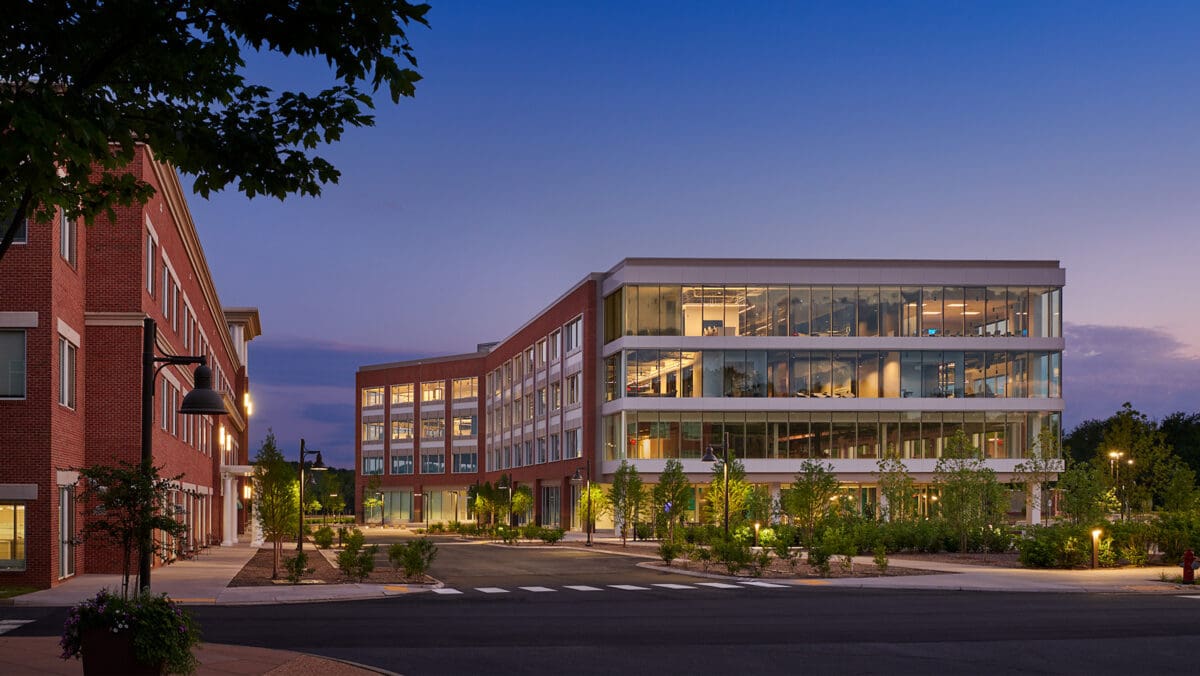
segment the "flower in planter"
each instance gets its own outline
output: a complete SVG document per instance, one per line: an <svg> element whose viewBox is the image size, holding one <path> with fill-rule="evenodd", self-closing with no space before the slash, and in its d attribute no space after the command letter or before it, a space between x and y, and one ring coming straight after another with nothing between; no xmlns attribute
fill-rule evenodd
<svg viewBox="0 0 1200 676"><path fill-rule="evenodd" d="M110 634L127 637L132 649L130 669L158 668L159 673L192 674L198 665L192 650L200 641L199 629L190 615L165 595L139 594L126 600L103 589L94 597L70 608L60 643L63 659L84 657L86 671L88 662L98 650L112 651L110 647L117 639Z"/></svg>

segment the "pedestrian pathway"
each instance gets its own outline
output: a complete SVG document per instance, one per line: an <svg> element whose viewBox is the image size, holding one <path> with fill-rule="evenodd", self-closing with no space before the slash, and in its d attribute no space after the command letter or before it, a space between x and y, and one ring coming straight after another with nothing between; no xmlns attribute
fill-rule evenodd
<svg viewBox="0 0 1200 676"><path fill-rule="evenodd" d="M682 592L708 589L714 590L779 589L793 588L791 585L759 581L737 581L736 584L721 582L698 582L691 584L668 583L620 584L610 584L601 586L581 585L563 585L557 588L542 586L520 586L511 588L499 587L481 587L460 589L451 587L436 588L431 590L436 596L458 597L476 595L498 595L525 592L534 594L565 593L577 592L582 593L612 591L640 592L649 591L678 591Z"/></svg>

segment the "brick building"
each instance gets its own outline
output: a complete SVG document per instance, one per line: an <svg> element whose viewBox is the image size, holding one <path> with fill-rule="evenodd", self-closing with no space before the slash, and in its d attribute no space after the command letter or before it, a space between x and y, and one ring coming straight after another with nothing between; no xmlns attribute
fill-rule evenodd
<svg viewBox="0 0 1200 676"><path fill-rule="evenodd" d="M155 187L155 196L146 205L116 208L116 219L100 217L91 228L58 214L51 222L28 221L0 264L0 456L0 584L51 586L77 573L118 572L121 562L108 547L77 542L82 516L75 498L78 467L120 461L138 463L140 452L143 319L156 320L158 354L205 355L228 413L223 416L179 416L179 403L192 387L192 367L169 366L160 370L155 383L153 444L154 460L165 476L182 475L172 496L188 529L187 539L173 544L178 554L217 542L232 543L246 519L238 513L241 486L220 481L221 475L246 474L248 396L247 343L261 332L256 308L222 308L175 169L155 159L151 149L141 145L127 170Z"/></svg>
<svg viewBox="0 0 1200 676"><path fill-rule="evenodd" d="M471 484L508 475L533 491L533 507L518 519L578 529L576 470L604 486L623 462L634 464L647 484L656 482L668 459L679 460L694 485L688 518L700 519L714 464L703 460L707 449L739 459L750 482L765 488L776 501L806 460L822 459L837 473L843 494L866 512L882 508L876 472L883 456L900 457L916 483L912 509L926 514L938 499L933 473L944 448L961 431L1003 482L1008 480L1045 431L1061 435L1062 290L1066 274L1057 261L686 259L629 258L604 273L591 274L510 336L473 354L361 367L357 375L357 500L377 478L385 522L445 521L466 517L465 507L451 508ZM1010 517L1038 520L1042 501L1013 493Z"/></svg>

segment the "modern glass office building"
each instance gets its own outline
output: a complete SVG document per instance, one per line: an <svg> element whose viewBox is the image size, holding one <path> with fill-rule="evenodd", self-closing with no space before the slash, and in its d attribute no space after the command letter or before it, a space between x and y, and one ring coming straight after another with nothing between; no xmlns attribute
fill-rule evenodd
<svg viewBox="0 0 1200 676"><path fill-rule="evenodd" d="M532 482L570 488L563 480L576 469L562 464L564 452L582 459L592 479L603 483L627 459L652 483L668 458L679 458L698 486L707 483L711 466L700 460L708 446L727 446L745 464L749 480L777 490L789 483L806 458L827 460L866 509L877 503L874 478L880 456L893 453L902 458L923 492L928 490L935 464L948 438L962 430L1005 481L1047 428L1059 435L1061 414L1062 292L1066 274L1057 261L626 259L609 271L590 275L525 327L542 324L548 314L559 318L544 335L522 331L489 347L486 355L463 356L483 363L477 478L490 480L517 469ZM549 359L546 345L568 329L578 335L570 364ZM564 397L577 412L574 425L564 425ZM1027 516L1022 500L1013 500L1013 517ZM558 503L567 519L573 494ZM539 504L529 517L545 521Z"/></svg>

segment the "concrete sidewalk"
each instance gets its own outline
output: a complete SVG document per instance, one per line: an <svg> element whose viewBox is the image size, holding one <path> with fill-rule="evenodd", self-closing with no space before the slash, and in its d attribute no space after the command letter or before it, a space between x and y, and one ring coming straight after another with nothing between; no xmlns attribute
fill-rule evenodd
<svg viewBox="0 0 1200 676"><path fill-rule="evenodd" d="M387 674L391 672L305 654L260 648L217 644L202 644L195 653L200 663L196 676L245 676L251 674L266 674L274 676L295 675L364 676L372 674ZM0 637L0 674L76 676L83 673L82 661L76 659L64 660L59 657L61 651L56 637Z"/></svg>

